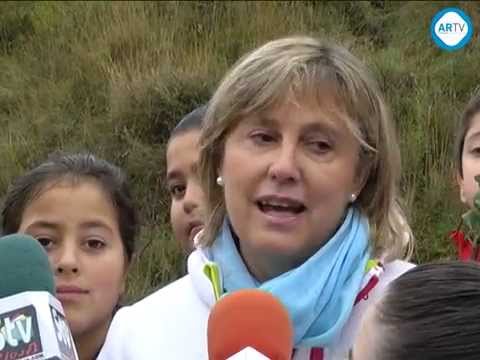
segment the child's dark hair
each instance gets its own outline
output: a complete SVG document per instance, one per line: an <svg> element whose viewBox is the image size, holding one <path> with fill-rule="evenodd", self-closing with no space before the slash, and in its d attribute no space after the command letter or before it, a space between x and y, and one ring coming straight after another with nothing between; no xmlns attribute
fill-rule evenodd
<svg viewBox="0 0 480 360"><path fill-rule="evenodd" d="M124 248L128 261L132 259L138 227L138 220L136 211L128 185L126 177L122 170L105 160L97 158L93 155L88 153L80 154L53 154L43 163L16 179L10 187L6 195L2 211L2 231L4 235L18 232L26 206L48 187L63 181L71 181L75 183L87 179L92 179L98 183L111 200L117 212L119 229Z"/></svg>
<svg viewBox="0 0 480 360"><path fill-rule="evenodd" d="M465 137L471 126L472 119L474 118L477 113L480 113L480 88L474 94L468 103L464 111L460 120L456 136L455 144L454 149L454 156L455 170L463 179L462 156L465 141Z"/></svg>
<svg viewBox="0 0 480 360"><path fill-rule="evenodd" d="M187 132L191 130L200 130L202 127L207 108L207 105L203 105L198 107L183 117L171 132L170 139Z"/></svg>
<svg viewBox="0 0 480 360"><path fill-rule="evenodd" d="M394 360L437 360L444 359L475 360L480 358L480 323L479 319L480 315L480 264L472 262L450 262L444 263L419 265L401 276L391 283L386 294L375 310L375 319L383 336L378 344L376 358Z"/></svg>

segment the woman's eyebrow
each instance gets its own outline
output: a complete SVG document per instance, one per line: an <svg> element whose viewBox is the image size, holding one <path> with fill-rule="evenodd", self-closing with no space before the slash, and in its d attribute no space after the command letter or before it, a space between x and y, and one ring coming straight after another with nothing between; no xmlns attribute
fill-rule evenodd
<svg viewBox="0 0 480 360"><path fill-rule="evenodd" d="M304 129L305 133L324 133L331 136L337 136L341 131L337 128L334 126L321 122L313 122L311 123L306 125Z"/></svg>

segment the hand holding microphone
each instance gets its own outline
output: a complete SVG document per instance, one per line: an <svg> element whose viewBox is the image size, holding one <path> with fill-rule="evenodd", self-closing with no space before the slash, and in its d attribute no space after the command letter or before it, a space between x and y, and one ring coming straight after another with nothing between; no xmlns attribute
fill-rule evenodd
<svg viewBox="0 0 480 360"><path fill-rule="evenodd" d="M236 291L224 297L213 307L208 320L208 328L207 332L209 360L244 359L251 359L290 360L293 347L293 332L288 313L279 300L269 293L254 289Z"/></svg>
<svg viewBox="0 0 480 360"><path fill-rule="evenodd" d="M47 255L39 242L27 235L15 234L0 238L0 360L33 359L44 360L78 360L78 356L76 351L71 333L66 322L64 312L60 302L54 298L55 290L54 278Z"/></svg>

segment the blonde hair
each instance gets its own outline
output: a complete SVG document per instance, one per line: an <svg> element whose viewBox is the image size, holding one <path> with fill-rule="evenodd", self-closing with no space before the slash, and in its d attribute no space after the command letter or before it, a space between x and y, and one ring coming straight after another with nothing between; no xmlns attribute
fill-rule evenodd
<svg viewBox="0 0 480 360"><path fill-rule="evenodd" d="M223 191L216 181L223 157L225 140L233 128L246 116L266 110L280 103L290 94L301 100L303 95L313 96L319 104L326 87L344 109L346 126L361 144L360 168L369 168L365 184L356 201L356 205L369 220L371 232L371 244L375 255L392 259L411 254L413 237L399 202L397 184L399 179L400 153L392 122L377 84L364 65L345 48L331 44L309 37L287 37L269 42L242 57L225 76L211 99L204 121L204 127L201 139L200 165L201 177L206 194L209 219L201 240L203 246L212 245L225 216L225 208Z"/></svg>

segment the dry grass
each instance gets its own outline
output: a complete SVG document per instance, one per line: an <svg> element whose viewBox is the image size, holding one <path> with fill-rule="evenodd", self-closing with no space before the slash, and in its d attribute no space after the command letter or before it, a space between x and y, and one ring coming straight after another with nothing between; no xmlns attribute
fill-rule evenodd
<svg viewBox="0 0 480 360"><path fill-rule="evenodd" d="M418 242L416 259L422 261L451 256L452 250L444 234L455 225L461 211L451 176L451 149L453 129L458 113L472 90L480 83L478 35L464 50L452 53L443 52L434 46L429 35L429 24L434 12L448 5L457 5L468 11L478 29L480 14L478 3L345 2L201 2L0 2L0 192L4 192L12 179L56 149L75 150L88 149L124 167L131 176L135 193L142 211L143 227L140 245L155 239L132 270L129 297L137 297L178 276L183 270L183 261L169 234L167 219L168 201L163 187L164 165L164 145L170 129L184 114L207 99L222 75L243 53L264 42L284 35L306 33L339 41L365 60L374 70L387 96L399 130L404 165L402 187Z"/></svg>

